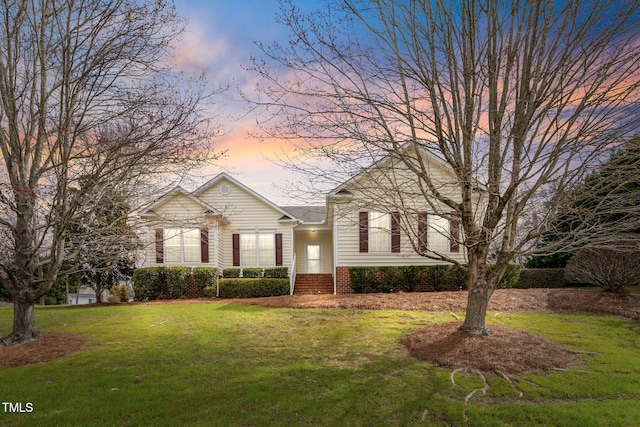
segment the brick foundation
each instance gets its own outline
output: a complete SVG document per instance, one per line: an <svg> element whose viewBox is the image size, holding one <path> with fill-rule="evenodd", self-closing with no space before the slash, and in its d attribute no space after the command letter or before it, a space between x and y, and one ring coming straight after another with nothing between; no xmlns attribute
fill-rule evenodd
<svg viewBox="0 0 640 427"><path fill-rule="evenodd" d="M353 289L351 287L349 271L349 267L336 267L336 293L338 294L353 293Z"/></svg>

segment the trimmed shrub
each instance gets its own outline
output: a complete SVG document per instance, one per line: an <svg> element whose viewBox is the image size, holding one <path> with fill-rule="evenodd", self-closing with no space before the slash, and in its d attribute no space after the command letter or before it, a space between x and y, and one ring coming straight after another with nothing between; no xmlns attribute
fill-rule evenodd
<svg viewBox="0 0 640 427"><path fill-rule="evenodd" d="M245 278L258 278L262 277L263 269L261 268L243 268L242 271L242 277Z"/></svg>
<svg viewBox="0 0 640 427"><path fill-rule="evenodd" d="M519 289L542 288L563 288L569 285L568 281L564 278L564 268L525 268L521 270L517 283L513 286Z"/></svg>
<svg viewBox="0 0 640 427"><path fill-rule="evenodd" d="M223 271L223 278L239 278L240 276L240 269L238 268L225 268Z"/></svg>
<svg viewBox="0 0 640 427"><path fill-rule="evenodd" d="M516 286L518 282L522 270L522 266L517 264L509 264L506 271L497 287L499 289L510 289Z"/></svg>
<svg viewBox="0 0 640 427"><path fill-rule="evenodd" d="M465 269L454 265L415 266L390 267L351 267L349 271L352 289L357 293L373 293L402 291L406 292L453 291L467 288L467 274ZM503 288L513 287L517 282L521 267L515 264L509 266L498 287Z"/></svg>
<svg viewBox="0 0 640 427"><path fill-rule="evenodd" d="M284 295L288 295L290 290L289 279L249 278L235 279L236 278L226 279L224 278L219 280L219 296L223 298L244 298L263 297ZM215 296L215 287L213 290Z"/></svg>
<svg viewBox="0 0 640 427"><path fill-rule="evenodd" d="M187 280L191 274L191 268L183 266L173 266L165 268L167 291L167 298L174 299L182 297L184 294Z"/></svg>
<svg viewBox="0 0 640 427"><path fill-rule="evenodd" d="M211 298L215 298L216 296L216 287L214 286L208 286L203 289L203 293L205 297Z"/></svg>
<svg viewBox="0 0 640 427"><path fill-rule="evenodd" d="M426 282L422 286L430 287L437 291L454 291L464 289L467 287L467 275L465 269L452 265L438 265L429 267L425 271L425 276L422 281Z"/></svg>
<svg viewBox="0 0 640 427"><path fill-rule="evenodd" d="M110 290L109 290L112 295L119 298L119 302L128 302L129 300L129 295L128 291L127 286L123 285L115 285L113 286L112 286Z"/></svg>
<svg viewBox="0 0 640 427"><path fill-rule="evenodd" d="M384 292L378 288L379 286L376 267L350 267L349 271L351 286L355 293L361 293Z"/></svg>
<svg viewBox="0 0 640 427"><path fill-rule="evenodd" d="M155 300L159 298L162 287L165 280L164 273L164 267L148 267L146 268L139 268L134 270L133 279L134 295L136 301L140 301Z"/></svg>
<svg viewBox="0 0 640 427"><path fill-rule="evenodd" d="M265 268L264 271L264 277L267 278L288 278L288 267L275 267L273 268Z"/></svg>
<svg viewBox="0 0 640 427"><path fill-rule="evenodd" d="M195 289L196 297L206 296L203 290L207 287L213 286L214 290L214 297L215 295L215 286L218 274L217 268L211 267L194 267L192 270L192 275Z"/></svg>
<svg viewBox="0 0 640 427"><path fill-rule="evenodd" d="M456 290L466 286L466 272L461 268L451 265L436 265L434 266L413 266L391 267L353 267L349 269L351 284L354 293L389 292L406 291L404 292Z"/></svg>
<svg viewBox="0 0 640 427"><path fill-rule="evenodd" d="M405 290L407 286L407 280L401 267L379 267L379 279L380 285L379 285L383 292L391 292Z"/></svg>

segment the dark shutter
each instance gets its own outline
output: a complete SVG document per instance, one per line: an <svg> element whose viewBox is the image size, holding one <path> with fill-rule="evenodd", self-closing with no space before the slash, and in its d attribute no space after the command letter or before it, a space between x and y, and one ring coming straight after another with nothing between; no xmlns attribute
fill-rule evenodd
<svg viewBox="0 0 640 427"><path fill-rule="evenodd" d="M459 244L459 239L460 223L456 221L450 221L450 252L458 253L460 249Z"/></svg>
<svg viewBox="0 0 640 427"><path fill-rule="evenodd" d="M364 253L368 253L368 212L364 211L365 212L359 212L359 252Z"/></svg>
<svg viewBox="0 0 640 427"><path fill-rule="evenodd" d="M425 211L418 214L418 249L421 254L426 253L428 248L428 215Z"/></svg>
<svg viewBox="0 0 640 427"><path fill-rule="evenodd" d="M392 212L391 217L391 252L395 253L399 253L401 248L400 239L400 216L399 212Z"/></svg>
<svg viewBox="0 0 640 427"><path fill-rule="evenodd" d="M160 264L164 263L164 240L163 229L160 228L155 230L155 237L156 259L156 263Z"/></svg>
<svg viewBox="0 0 640 427"><path fill-rule="evenodd" d="M240 235L238 234L233 234L232 238L233 246L233 266L240 266Z"/></svg>
<svg viewBox="0 0 640 427"><path fill-rule="evenodd" d="M283 243L282 234L280 233L276 233L275 236L275 258L276 266L282 266L283 264Z"/></svg>
<svg viewBox="0 0 640 427"><path fill-rule="evenodd" d="M208 229L204 228L200 230L201 238L201 262L204 263L209 263L209 233Z"/></svg>

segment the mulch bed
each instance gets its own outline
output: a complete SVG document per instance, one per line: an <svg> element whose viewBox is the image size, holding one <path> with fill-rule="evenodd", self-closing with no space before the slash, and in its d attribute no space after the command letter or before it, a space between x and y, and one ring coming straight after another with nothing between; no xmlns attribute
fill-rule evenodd
<svg viewBox="0 0 640 427"><path fill-rule="evenodd" d="M617 315L640 321L640 294L634 294L623 296L597 291L586 291L577 289L500 289L495 291L489 303L488 310L504 312L557 310ZM358 294L283 296L277 297L246 299L222 300L239 304L273 307L312 308L335 308L373 310L380 309L421 310L439 312L464 312L467 304L467 292L425 292L422 293Z"/></svg>
<svg viewBox="0 0 640 427"><path fill-rule="evenodd" d="M21 345L6 347L0 346L0 369L8 368L55 360L80 350L86 341L86 339L83 335L64 332L44 332L40 339Z"/></svg>
<svg viewBox="0 0 640 427"><path fill-rule="evenodd" d="M574 355L555 343L525 331L494 325L490 326L491 335L487 337L472 336L458 329L461 323L444 323L425 327L411 333L403 338L402 342L407 348L410 355L438 366L466 368L489 372L497 372L512 375L539 372L567 368L578 363Z"/></svg>

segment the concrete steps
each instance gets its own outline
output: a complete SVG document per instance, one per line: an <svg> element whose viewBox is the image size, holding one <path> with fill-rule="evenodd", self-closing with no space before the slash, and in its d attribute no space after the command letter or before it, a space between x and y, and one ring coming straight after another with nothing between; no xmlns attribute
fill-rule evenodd
<svg viewBox="0 0 640 427"><path fill-rule="evenodd" d="M334 290L333 278L333 274L297 274L294 287L294 295L325 294L333 294Z"/></svg>

